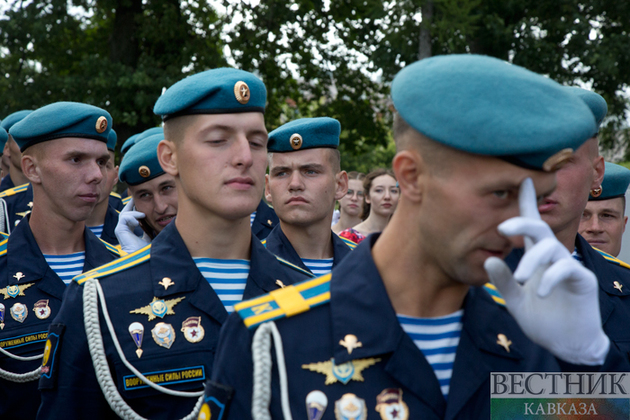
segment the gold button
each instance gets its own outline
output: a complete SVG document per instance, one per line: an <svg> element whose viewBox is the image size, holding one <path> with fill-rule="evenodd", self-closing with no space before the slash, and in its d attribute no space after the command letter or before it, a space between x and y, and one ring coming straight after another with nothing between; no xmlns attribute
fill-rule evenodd
<svg viewBox="0 0 630 420"><path fill-rule="evenodd" d="M102 117L99 117L96 123L95 130L96 128L97 133L102 133L107 129L108 123L107 118L104 116L100 116Z"/></svg>
<svg viewBox="0 0 630 420"><path fill-rule="evenodd" d="M301 136L297 132L290 137L290 144L293 149L296 150L300 149L303 143L303 140Z"/></svg>
<svg viewBox="0 0 630 420"><path fill-rule="evenodd" d="M146 166L142 165L144 166L139 167L138 171L140 176L144 178L145 178L149 177L151 173L150 169Z"/></svg>
<svg viewBox="0 0 630 420"><path fill-rule="evenodd" d="M250 90L248 86L245 82L241 81L237 81L234 87L234 93L237 101L242 104L246 104L249 102L250 98Z"/></svg>

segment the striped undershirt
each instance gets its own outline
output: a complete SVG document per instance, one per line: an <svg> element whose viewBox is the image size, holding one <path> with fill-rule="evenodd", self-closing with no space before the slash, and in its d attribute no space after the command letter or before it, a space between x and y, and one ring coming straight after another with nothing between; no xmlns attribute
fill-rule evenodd
<svg viewBox="0 0 630 420"><path fill-rule="evenodd" d="M302 258L302 261L304 264L314 275L319 276L327 274L332 271L333 262L333 258L323 259L310 259Z"/></svg>
<svg viewBox="0 0 630 420"><path fill-rule="evenodd" d="M65 284L69 284L72 280L72 278L82 273L83 271L85 256L85 252L80 252L64 255L43 255L46 261L50 267L62 280Z"/></svg>
<svg viewBox="0 0 630 420"><path fill-rule="evenodd" d="M583 257L578 251L577 247L575 247L575 248L572 254L571 254L573 258L579 262L584 266Z"/></svg>
<svg viewBox="0 0 630 420"><path fill-rule="evenodd" d="M242 301L243 295L250 269L250 264L249 260L232 259L192 258L201 273L217 294L228 313L234 312L234 305Z"/></svg>
<svg viewBox="0 0 630 420"><path fill-rule="evenodd" d="M88 227L92 232L93 234L99 238L101 237L103 230L104 225L102 224L97 226L92 226Z"/></svg>
<svg viewBox="0 0 630 420"><path fill-rule="evenodd" d="M253 222L255 219L257 211L254 211L250 216L250 228L253 224Z"/></svg>
<svg viewBox="0 0 630 420"><path fill-rule="evenodd" d="M462 324L463 309L451 314L443 317L429 318L420 318L401 315L397 315L402 328L412 339L416 345L422 352L433 369L440 385L442 393L446 400L449 393L450 381L457 348L460 339Z"/></svg>

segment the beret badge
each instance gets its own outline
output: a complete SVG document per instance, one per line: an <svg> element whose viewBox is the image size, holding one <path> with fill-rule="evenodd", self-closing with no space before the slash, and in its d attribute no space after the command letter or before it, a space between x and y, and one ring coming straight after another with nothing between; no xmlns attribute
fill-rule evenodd
<svg viewBox="0 0 630 420"><path fill-rule="evenodd" d="M98 134L102 133L107 129L108 123L107 118L104 116L100 116L97 120L95 128Z"/></svg>
<svg viewBox="0 0 630 420"><path fill-rule="evenodd" d="M303 140L300 134L296 133L290 137L290 144L293 149L296 150L300 149L303 143Z"/></svg>
<svg viewBox="0 0 630 420"><path fill-rule="evenodd" d="M150 170L147 166L143 165L139 167L138 172L141 177L146 178L150 176L151 172Z"/></svg>
<svg viewBox="0 0 630 420"><path fill-rule="evenodd" d="M234 93L237 101L243 105L248 103L250 99L250 90L247 84L242 81L238 81L234 86Z"/></svg>

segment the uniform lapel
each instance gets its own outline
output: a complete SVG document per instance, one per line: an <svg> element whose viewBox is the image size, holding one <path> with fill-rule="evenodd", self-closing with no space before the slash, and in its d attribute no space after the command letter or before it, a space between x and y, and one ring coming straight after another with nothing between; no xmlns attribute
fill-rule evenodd
<svg viewBox="0 0 630 420"><path fill-rule="evenodd" d="M279 223L271 232L266 239L266 249L270 252L309 272L311 271L307 268L282 230Z"/></svg>
<svg viewBox="0 0 630 420"><path fill-rule="evenodd" d="M352 249L340 238L333 232L331 231L332 240L333 246L333 268L341 261L342 261L345 256L352 252Z"/></svg>
<svg viewBox="0 0 630 420"><path fill-rule="evenodd" d="M257 239L254 235L252 235L251 244L251 249L250 270L243 298L246 299L252 298L271 291L278 289L279 285L276 281L274 274L281 272L280 265L275 256L266 249ZM288 285L286 280L281 280L283 284Z"/></svg>

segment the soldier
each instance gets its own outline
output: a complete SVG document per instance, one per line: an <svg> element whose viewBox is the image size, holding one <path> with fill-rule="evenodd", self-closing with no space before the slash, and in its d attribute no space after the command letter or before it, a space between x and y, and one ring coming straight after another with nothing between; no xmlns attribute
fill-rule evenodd
<svg viewBox="0 0 630 420"><path fill-rule="evenodd" d="M347 173L340 168L340 155L338 150L340 130L340 123L335 119L323 117L321 118L302 118L283 125L270 133L268 148L269 173L266 177L266 200L273 204L280 222L263 242L269 251L316 275L326 274L344 258L357 244L339 237L330 228L335 202L346 194L348 187Z"/></svg>
<svg viewBox="0 0 630 420"><path fill-rule="evenodd" d="M25 175L33 186L33 212L21 221L8 239L0 243L0 291L4 296L0 308L0 359L1 363L0 378L0 418L34 418L40 402L40 395L37 386L48 327L54 317L59 313L63 294L73 276L111 261L118 256L115 249L98 239L85 226L85 222L102 193L100 184L105 178L105 166L108 158L106 143L112 121L108 112L93 106L79 103L61 102L42 107L11 128L13 139L23 152L22 163ZM41 374L45 376L48 372L42 369Z"/></svg>
<svg viewBox="0 0 630 420"><path fill-rule="evenodd" d="M128 185L132 199L127 203L120 215L119 223L115 230L123 251L130 253L142 248L151 242L177 215L177 191L174 177L164 171L160 165L157 154L158 143L164 139L164 133L150 136L135 144L125 155L121 163L120 179ZM135 231L140 225L142 237L137 236Z"/></svg>
<svg viewBox="0 0 630 420"><path fill-rule="evenodd" d="M42 404L37 417L73 419L89 417L95 419L141 417L180 418L199 410L204 382L211 373L220 328L240 300L276 290L311 275L270 254L250 230L249 217L259 203L264 188L267 136L263 115L266 99L266 87L256 76L244 71L224 68L203 72L182 80L171 87L157 101L153 111L163 118L165 139L158 146L159 163L166 173L174 177L178 196L178 217L164 228L149 245L112 263L75 278L64 298L64 305L50 327L51 344L45 367L50 373L40 381Z"/></svg>
<svg viewBox="0 0 630 420"><path fill-rule="evenodd" d="M119 169L115 164L115 148L117 136L113 128L109 134L107 147L110 158L107 163L106 167L107 175L105 180L100 184L103 190L100 200L95 207L86 224L95 235L110 244L115 246L119 244L114 231L117 225L119 212L122 208L122 201L119 195L112 192L113 188L117 182Z"/></svg>
<svg viewBox="0 0 630 420"><path fill-rule="evenodd" d="M625 194L630 183L630 170L622 166L606 162L604 178L599 190L600 194L596 197L589 193L589 200L583 213L578 230L580 235L592 246L614 257L618 257L622 244L622 239L626 226L628 218L625 214L626 201Z"/></svg>
<svg viewBox="0 0 630 420"><path fill-rule="evenodd" d="M554 170L597 130L588 106L551 80L493 58L471 55L450 55L424 59L403 69L392 82L392 97L397 113L393 130L398 150L392 165L401 189L400 203L384 231L365 240L328 275L296 284L274 294L240 303L224 327L200 419L248 419L271 412L271 418L298 418L307 408L310 419L391 418L390 409L396 409L399 419L490 418L490 372L560 370L558 360L533 342L537 342L574 369L587 365L615 368L627 364L602 331L594 276L571 258L544 223L536 219L536 197L551 193L555 184ZM501 259L511 250L510 235L531 235L534 244L517 274L521 287ZM481 287L490 278L498 285L515 319ZM268 353L272 338L275 358ZM534 270L548 267L543 276Z"/></svg>
<svg viewBox="0 0 630 420"><path fill-rule="evenodd" d="M22 172L21 163L21 154L19 148L13 139L9 135L9 139L5 144L3 150L3 156L8 157L9 163L9 173L5 175L0 184L0 192L10 189L14 187L28 183L27 179ZM12 126L21 120L32 112L31 110L22 110L11 114L4 119L0 124L0 126L8 132Z"/></svg>

